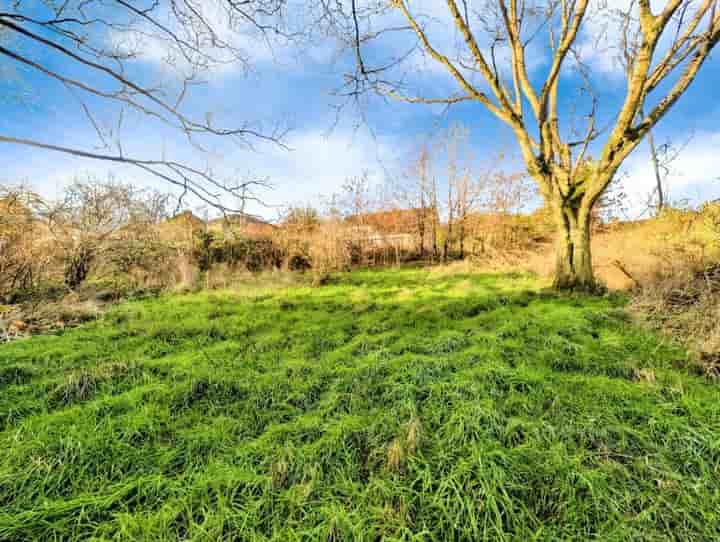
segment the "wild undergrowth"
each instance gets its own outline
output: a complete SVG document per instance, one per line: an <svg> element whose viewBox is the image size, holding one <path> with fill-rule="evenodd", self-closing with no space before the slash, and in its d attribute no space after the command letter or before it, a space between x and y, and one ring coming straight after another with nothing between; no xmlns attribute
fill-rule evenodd
<svg viewBox="0 0 720 542"><path fill-rule="evenodd" d="M334 278L322 288L296 287L167 296L119 305L97 321L55 336L41 336L0 347L0 540L359 540L713 540L720 536L720 388L692 370L692 362L681 348L630 323L619 298L562 297L546 292L529 276L456 274L419 269L357 272Z"/></svg>

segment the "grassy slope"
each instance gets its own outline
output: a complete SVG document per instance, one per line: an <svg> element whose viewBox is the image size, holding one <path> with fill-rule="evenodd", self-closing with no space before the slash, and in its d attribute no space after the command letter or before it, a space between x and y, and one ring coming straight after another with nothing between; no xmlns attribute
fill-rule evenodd
<svg viewBox="0 0 720 542"><path fill-rule="evenodd" d="M39 337L0 349L0 540L40 539L197 540L462 540L494 539L711 540L720 536L720 389L683 370L684 353L631 325L623 311L609 300L555 297L540 292L530 278L443 274L423 270L353 273L326 287L177 296L122 305L100 321L55 337ZM654 370L657 382L632 377L638 369Z"/></svg>

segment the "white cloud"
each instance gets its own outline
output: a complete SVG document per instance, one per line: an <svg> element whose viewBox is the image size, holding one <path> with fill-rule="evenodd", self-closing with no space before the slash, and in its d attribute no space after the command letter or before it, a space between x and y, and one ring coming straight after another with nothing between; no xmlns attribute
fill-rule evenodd
<svg viewBox="0 0 720 542"><path fill-rule="evenodd" d="M225 149L221 155L212 157L213 169L219 180L236 176L268 179L273 186L272 190L260 194L265 202L276 207L266 207L256 204L249 204L248 210L271 219L276 217L279 206L286 204L318 203L320 195L329 195L339 190L346 179L368 171L372 182L379 183L384 180L386 171L395 168L395 157L404 155L409 146L400 141L383 138L376 139L363 130L354 131L338 129L327 135L318 128L291 133L286 142L290 151L276 146L267 145L254 152L249 150ZM12 182L27 181L44 196L53 198L61 194L63 188L76 177L92 177L103 179L111 172L117 179L142 186L172 191L173 187L131 166L117 166L104 162L81 159L20 147L14 149L17 159L13 168L6 171L0 182ZM148 157L162 153L152 136L146 136L145 140L136 142L138 147L147 147ZM173 156L182 156L181 149L172 145L168 152ZM237 205L232 201L223 201L229 206Z"/></svg>
<svg viewBox="0 0 720 542"><path fill-rule="evenodd" d="M384 34L382 38L377 40L377 49L366 46L365 56L379 65L391 64L390 58L405 58L388 79L402 80L407 95L428 98L443 98L464 92L445 65L434 58L426 51L413 31L409 30ZM416 0L409 3L410 12L424 31L432 47L441 54L447 57L469 83L482 92L490 94L490 85L477 70L472 68L476 63L470 50L452 18L451 13L446 3L436 0ZM496 42L494 34L486 28L471 14L473 36L485 60L492 68L493 62L506 85L511 86L511 53L507 43ZM531 77L547 63L549 53L545 42L537 36L526 45L526 65ZM395 14L389 15L383 22L384 27L407 27L407 22L397 9ZM404 56L414 47L410 56ZM375 52L381 60L372 57ZM532 33L528 28L526 38ZM488 10L486 15L492 16Z"/></svg>
<svg viewBox="0 0 720 542"><path fill-rule="evenodd" d="M627 11L634 4L633 0L595 0L590 2L577 42L577 49L578 55L594 72L606 77L610 77L616 81L621 79L624 75L623 68L620 62L620 49L623 33L622 25L617 17L618 13ZM636 7L632 12L637 12Z"/></svg>
<svg viewBox="0 0 720 542"><path fill-rule="evenodd" d="M267 175L274 188L273 192L267 194L267 202L277 205L292 203L317 203L320 195L329 195L340 190L343 183L347 178L360 175L367 170L373 182L379 183L383 181L386 170L394 167L395 156L401 155L404 147L403 142L374 138L365 131L354 132L337 130L328 134L316 129L293 133L287 141L290 151L275 149L267 153L245 155L247 169L256 174ZM258 207L253 211L268 214ZM228 161L234 161L232 156Z"/></svg>
<svg viewBox="0 0 720 542"><path fill-rule="evenodd" d="M720 173L717 166L717 158L720 153L720 131L718 132L700 132L692 135L690 140L670 166L670 174L667 181L670 201L689 201L692 205L720 197ZM627 194L631 217L637 216L645 210L648 197L655 187L656 182L647 142L643 142L639 147L628 159L622 169L624 173L622 187ZM679 145L688 140L688 134L673 136L673 144Z"/></svg>
<svg viewBox="0 0 720 542"><path fill-rule="evenodd" d="M109 45L124 53L132 54L137 60L163 73L178 72L186 76L192 74L196 65L204 66L203 75L212 81L227 75L242 72L251 65L264 64L282 59L289 60L288 52L283 46L282 40L271 32L265 34L223 2L207 1L193 5L193 11L198 16L181 23L172 12L158 8L153 14L153 18L162 28L146 20L135 22L126 29L111 28L108 34ZM268 24L274 25L278 22L267 20ZM177 42L170 33L178 37ZM200 43L195 42L199 37Z"/></svg>
<svg viewBox="0 0 720 542"><path fill-rule="evenodd" d="M629 11L632 15L632 20L626 34L631 41L640 33L638 22L638 3L634 0L591 0L577 43L581 57L593 70L612 82L616 83L624 79L625 75L621 60L624 35L625 35L623 14ZM678 33L673 19L660 39L655 54L655 58L662 58L663 54L671 47L674 38ZM668 4L668 0L651 0L651 9L654 14L660 14ZM699 5L688 3L688 13L682 19L682 28L685 29Z"/></svg>

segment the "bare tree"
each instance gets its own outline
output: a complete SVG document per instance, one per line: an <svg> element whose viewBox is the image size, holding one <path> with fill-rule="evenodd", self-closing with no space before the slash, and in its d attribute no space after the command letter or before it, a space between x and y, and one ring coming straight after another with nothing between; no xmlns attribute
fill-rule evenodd
<svg viewBox="0 0 720 542"><path fill-rule="evenodd" d="M526 174L522 173L506 173L499 169L488 173L485 179L486 188L485 195L485 206L488 211L507 216L521 214L537 195L537 190Z"/></svg>
<svg viewBox="0 0 720 542"><path fill-rule="evenodd" d="M76 179L65 189L63 198L47 211L47 219L57 244L62 247L64 258L64 277L66 285L72 289L77 288L89 275L95 262L102 256L104 260L112 260L119 256L126 259L128 247L132 248L132 242L147 243L154 234L156 225L169 215L169 199L167 195L153 191L144 191L110 177L103 181L95 179Z"/></svg>
<svg viewBox="0 0 720 542"><path fill-rule="evenodd" d="M472 207L473 199L471 180L471 172L469 166L462 162L470 157L466 146L469 135L468 131L463 125L455 124L449 128L441 144L443 148L446 160L447 174L446 185L447 195L445 211L447 224L445 236L443 240L442 259L446 262L450 255L450 251L457 238L461 245L461 253L464 253L464 224Z"/></svg>
<svg viewBox="0 0 720 542"><path fill-rule="evenodd" d="M473 213L477 211L483 189L485 184L483 176L473 176L472 172L468 170L456 180L456 213L458 229L457 234L459 253L459 258L462 259L466 256L466 242L468 231L469 221Z"/></svg>
<svg viewBox="0 0 720 542"><path fill-rule="evenodd" d="M363 225L363 215L371 211L374 206L369 173L365 170L361 175L347 178L343 183L338 199L343 215L347 218L356 217L358 225Z"/></svg>
<svg viewBox="0 0 720 542"><path fill-rule="evenodd" d="M258 184L251 178L231 183L218 180L210 168L196 167L184 161L163 156L149 157L135 156L125 152L120 134L125 116L136 114L180 132L192 146L203 151L212 138L221 137L245 146L262 140L280 143L283 132L279 129L265 131L250 122L228 128L217 124L209 111L204 118L196 118L186 111L185 100L207 71L225 64L238 63L247 69L253 60L241 42L269 41L276 37L292 38L284 22L286 0L43 0L13 0L0 6L0 61L22 68L36 77L62 85L68 92L68 102L76 104L78 114L85 116L97 135L98 146L79 148L0 132L0 143L20 145L96 160L133 166L157 178L177 186L207 203L224 209L223 196L246 195L247 188ZM138 64L148 49L162 56L172 76L169 84L154 86L138 75ZM113 119L107 122L109 111Z"/></svg>
<svg viewBox="0 0 720 542"><path fill-rule="evenodd" d="M337 29L354 48L357 71L348 77L348 95L357 96L368 90L410 103L455 105L460 102L478 102L512 130L527 168L553 212L559 231L554 286L565 289L593 289L595 285L590 252L590 226L593 207L611 182L620 165L688 88L720 38L720 13L717 0L667 0L656 10L649 0L630 0L625 10L612 9L603 1L593 11L589 0L570 0L477 2L446 0L441 8L455 30L457 47L453 48L433 33L433 15L407 0L380 2L369 0L351 0L347 8L341 3L327 2L326 8L334 13ZM608 118L608 130L601 129L597 98L591 89L592 68L582 61L581 32L591 32L590 20L604 16L621 28L615 44L627 69L626 92L616 113ZM409 75L419 67L415 51L421 51L428 60L443 69L457 83L457 92L430 97ZM575 69L582 79L580 90L588 109L581 126L576 117L576 108L559 107L566 91L560 82L564 70ZM530 45L549 53L549 67L542 78L530 76ZM407 50L398 53L398 34L408 35ZM599 151L596 160L588 160L591 145Z"/></svg>
<svg viewBox="0 0 720 542"><path fill-rule="evenodd" d="M351 230L350 239L348 240L353 256L353 261L359 262L367 259L367 249L373 237L376 233L373 229L369 219L369 213L375 209L375 203L372 196L372 189L368 172L364 171L360 176L346 178L336 199L342 215L350 226Z"/></svg>
<svg viewBox="0 0 720 542"><path fill-rule="evenodd" d="M402 207L408 208L412 213L414 223L413 226L414 232L417 236L417 253L420 258L426 257L428 239L436 235L432 226L434 222L432 216L435 210L433 206L434 199L432 174L430 158L430 152L427 145L423 145L413 159L404 177L396 189L395 197Z"/></svg>
<svg viewBox="0 0 720 542"><path fill-rule="evenodd" d="M650 150L652 164L656 182L655 193L657 197L656 213L660 214L664 208L665 202L665 189L663 181L663 178L660 167L660 161L652 130L649 130L647 136L648 143Z"/></svg>
<svg viewBox="0 0 720 542"><path fill-rule="evenodd" d="M671 174L671 169L672 165L678 158L683 150L688 144L691 138L687 140L684 144L677 146L670 141L657 145L652 131L648 131L647 137L650 153L651 163L655 180L655 187L648 196L647 207L647 211L654 211L655 215L660 215L667 204L669 196L668 180Z"/></svg>
<svg viewBox="0 0 720 542"><path fill-rule="evenodd" d="M440 221L439 210L440 206L439 201L439 195L437 177L433 174L431 174L428 179L428 198L430 213L429 219L430 225L430 237L432 245L432 255L433 261L437 261L439 257L438 236L440 225Z"/></svg>
<svg viewBox="0 0 720 542"><path fill-rule="evenodd" d="M526 173L507 173L500 169L494 168L486 173L483 179L482 207L488 212L488 216L495 229L495 241L499 247L506 249L518 247L521 235L519 218L527 209L532 202L537 199L537 188Z"/></svg>
<svg viewBox="0 0 720 542"><path fill-rule="evenodd" d="M318 227L321 221L320 212L310 204L302 206L295 205L287 208L284 212L281 218L281 224L286 228L301 231L310 231Z"/></svg>
<svg viewBox="0 0 720 542"><path fill-rule="evenodd" d="M16 289L31 289L47 270L50 257L49 250L39 242L43 232L39 225L37 218L43 212L47 210L47 203L42 197L23 186L0 185L0 295Z"/></svg>

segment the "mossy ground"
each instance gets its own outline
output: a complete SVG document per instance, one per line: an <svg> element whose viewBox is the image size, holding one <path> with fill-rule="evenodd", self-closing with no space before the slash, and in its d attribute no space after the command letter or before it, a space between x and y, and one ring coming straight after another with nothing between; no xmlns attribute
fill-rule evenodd
<svg viewBox="0 0 720 542"><path fill-rule="evenodd" d="M57 336L38 337L0 347L0 540L423 540L720 540L720 388L693 374L685 352L632 324L617 299L546 294L531 277L440 273L418 269L360 272L339 276L324 288L266 288L172 296L121 305L95 322Z"/></svg>

